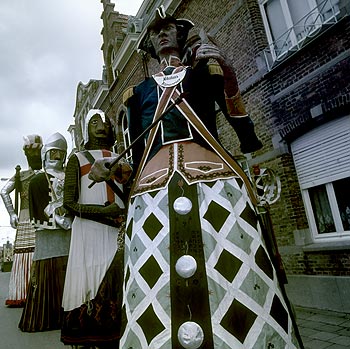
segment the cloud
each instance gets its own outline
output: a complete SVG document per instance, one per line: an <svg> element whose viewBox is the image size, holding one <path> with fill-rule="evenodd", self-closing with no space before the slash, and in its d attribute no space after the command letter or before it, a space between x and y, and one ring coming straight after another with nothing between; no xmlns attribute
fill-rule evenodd
<svg viewBox="0 0 350 349"><path fill-rule="evenodd" d="M16 0L0 0L0 7L0 149L0 178L7 178L13 175L17 164L24 170L28 167L22 148L24 135L38 133L45 139L55 132L61 132L71 147L71 140L67 128L72 124L76 98L76 89L79 82L86 84L91 79L101 79L103 63L101 30L103 25L101 17L103 6L99 0L61 0L57 1L39 0L32 1ZM116 3L115 10L121 13L135 15L143 0L119 0L111 2ZM1 199L0 202L0 237L11 235L13 241L13 229L8 227L9 220ZM0 188L6 182L0 181ZM1 230L6 226L6 233Z"/></svg>
<svg viewBox="0 0 350 349"><path fill-rule="evenodd" d="M95 0L60 0L55 3L44 0L28 1L12 0L0 2L0 15L2 19L0 26L0 45L2 53L0 57L0 121L1 125L0 138L0 177L7 176L12 173L15 165L20 162L26 168L26 160L23 154L22 147L23 143L22 136L27 134L38 133L45 139L55 132L61 132L70 144L70 137L66 130L73 121L77 86L80 81L86 83L91 79L100 79L103 63L101 47L102 43L101 31L102 23L100 16L102 12L102 4Z"/></svg>

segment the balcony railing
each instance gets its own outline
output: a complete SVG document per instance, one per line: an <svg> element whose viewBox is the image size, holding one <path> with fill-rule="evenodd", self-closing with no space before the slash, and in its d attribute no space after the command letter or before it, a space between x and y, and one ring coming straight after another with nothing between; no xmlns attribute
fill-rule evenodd
<svg viewBox="0 0 350 349"><path fill-rule="evenodd" d="M267 47L264 51L264 55L268 70L270 70L280 62L293 53L299 50L315 37L321 33L325 29L333 25L346 15L346 11L341 12L339 6L339 0L325 0L309 12L289 29Z"/></svg>

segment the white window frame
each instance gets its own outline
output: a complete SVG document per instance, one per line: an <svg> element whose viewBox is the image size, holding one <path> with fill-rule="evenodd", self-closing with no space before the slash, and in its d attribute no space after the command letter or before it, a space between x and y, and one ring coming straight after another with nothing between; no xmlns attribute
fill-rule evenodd
<svg viewBox="0 0 350 349"><path fill-rule="evenodd" d="M317 34L322 25L327 22L336 21L336 17L339 13L339 0L325 0L325 2L329 2L332 6L333 15L326 19L323 19L323 14L318 11L317 6L317 0L291 0L294 1L302 1L308 3L310 11L305 13L305 17L307 14L311 19L310 30L304 30L308 32L303 36L298 39L294 28L303 23L293 23L287 0L279 0L287 29L286 33L280 33L279 38L273 38L272 32L270 31L269 20L265 10L265 6L271 0L259 0L259 5L269 45L268 53L270 57L269 61L275 62L284 59L290 51L295 51L299 49L307 37L311 37ZM279 53L276 47L276 42L285 35L288 37L286 49L282 49ZM307 21L304 16L302 20Z"/></svg>
<svg viewBox="0 0 350 349"><path fill-rule="evenodd" d="M125 147L125 149L130 146L131 142L130 139L130 135L128 125L127 113L125 112L124 111L121 117L121 122L123 139ZM126 161L131 162L132 162L132 157L133 153L131 148L125 155L125 157ZM125 126L126 124L126 128Z"/></svg>
<svg viewBox="0 0 350 349"><path fill-rule="evenodd" d="M291 149L297 173L302 196L308 221L311 234L311 240L315 243L331 241L337 241L350 240L350 230L345 230L343 225L334 187L334 183L343 179L350 178L350 114L330 121L315 128L291 143ZM324 186L325 188L335 228L335 232L325 233L319 233L316 222L315 213L312 206L309 190L319 186Z"/></svg>
<svg viewBox="0 0 350 349"><path fill-rule="evenodd" d="M315 242L321 242L339 240L339 238L346 238L350 239L350 231L344 230L336 198L335 192L333 186L333 182L325 184L327 195L329 202L333 219L335 226L335 232L319 234L310 198L308 189L310 189L313 187L306 189L302 190L302 195L310 228L312 235L312 240Z"/></svg>
<svg viewBox="0 0 350 349"><path fill-rule="evenodd" d="M115 67L115 66L114 62L117 56L116 51L115 53L114 47L111 52L111 64L113 77L113 81L115 81L115 80L118 76L118 71Z"/></svg>

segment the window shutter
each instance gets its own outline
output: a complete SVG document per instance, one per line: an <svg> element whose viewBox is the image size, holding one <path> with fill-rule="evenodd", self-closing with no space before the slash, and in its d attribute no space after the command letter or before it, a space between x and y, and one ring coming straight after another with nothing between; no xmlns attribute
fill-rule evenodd
<svg viewBox="0 0 350 349"><path fill-rule="evenodd" d="M350 115L342 118L334 120L318 127L297 139L291 145L295 165L301 189L305 189L337 180L343 178L350 177Z"/></svg>

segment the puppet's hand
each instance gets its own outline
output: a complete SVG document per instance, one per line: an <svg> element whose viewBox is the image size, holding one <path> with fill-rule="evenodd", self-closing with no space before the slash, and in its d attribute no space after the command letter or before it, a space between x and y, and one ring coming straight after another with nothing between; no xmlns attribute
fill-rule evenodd
<svg viewBox="0 0 350 349"><path fill-rule="evenodd" d="M222 52L219 48L214 38L212 37L208 34L202 29L201 28L199 35L201 41L201 45L198 48L196 52L196 58L197 60L208 59L206 60L212 59L216 60L220 65L224 63L226 60L223 53Z"/></svg>
<svg viewBox="0 0 350 349"><path fill-rule="evenodd" d="M122 184L126 183L130 177L132 172L131 166L123 159L122 159L116 164L111 167L111 165L117 157L107 157L102 159L97 159L92 166L89 175L89 179L90 179L96 182L109 181L107 180L113 179Z"/></svg>
<svg viewBox="0 0 350 349"><path fill-rule="evenodd" d="M90 170L90 172L88 176L89 178L90 179L96 182L100 182L109 180L111 177L112 172L111 171L110 166L113 161L116 158L112 157L104 157L106 158L96 159Z"/></svg>
<svg viewBox="0 0 350 349"><path fill-rule="evenodd" d="M219 64L225 62L225 58L223 54L217 46L213 44L201 44L198 48L196 52L196 58L197 60L208 59L212 59L216 60Z"/></svg>
<svg viewBox="0 0 350 349"><path fill-rule="evenodd" d="M58 225L65 230L67 230L71 229L72 224L72 220L71 217L67 216L55 215L55 220Z"/></svg>
<svg viewBox="0 0 350 349"><path fill-rule="evenodd" d="M118 163L111 168L112 177L111 178L116 180L118 183L123 184L127 183L132 173L132 168L128 162L127 162L123 159L121 159Z"/></svg>
<svg viewBox="0 0 350 349"><path fill-rule="evenodd" d="M18 217L15 213L11 213L13 214L10 214L10 224L12 228L16 229L18 224Z"/></svg>
<svg viewBox="0 0 350 349"><path fill-rule="evenodd" d="M126 210L122 208L115 203L113 203L111 204L101 208L101 213L106 217L115 219L126 214Z"/></svg>

